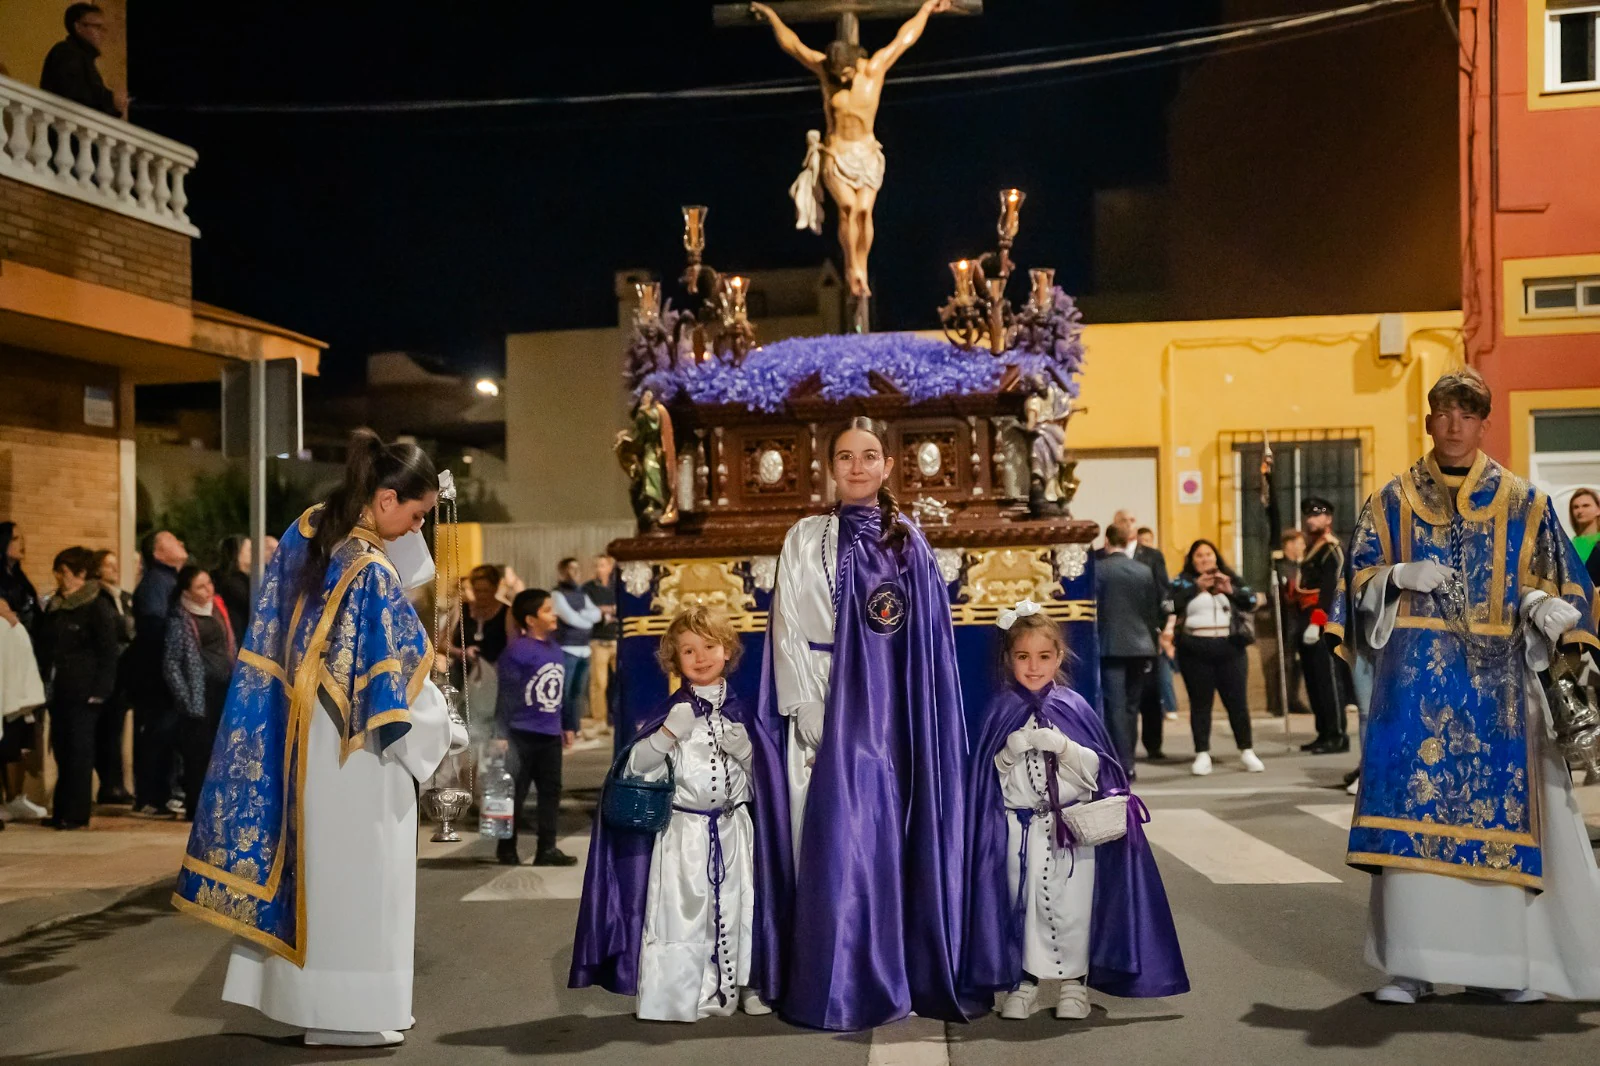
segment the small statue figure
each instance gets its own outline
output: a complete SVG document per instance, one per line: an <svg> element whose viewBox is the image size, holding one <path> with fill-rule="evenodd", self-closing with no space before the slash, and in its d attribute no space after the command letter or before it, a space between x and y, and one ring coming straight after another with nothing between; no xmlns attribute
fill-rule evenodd
<svg viewBox="0 0 1600 1066"><path fill-rule="evenodd" d="M619 431L614 448L622 468L631 481L630 495L641 534L661 533L677 523L677 458L670 416L665 406L658 402L652 389L646 388L640 395L632 414L632 428Z"/></svg>
<svg viewBox="0 0 1600 1066"><path fill-rule="evenodd" d="M1072 398L1064 391L1051 383L1044 392L1031 395L1025 403L1026 429L1032 440L1030 455L1029 509L1032 517L1064 516L1080 484L1074 475L1077 463L1065 463L1065 446L1066 426L1072 412Z"/></svg>

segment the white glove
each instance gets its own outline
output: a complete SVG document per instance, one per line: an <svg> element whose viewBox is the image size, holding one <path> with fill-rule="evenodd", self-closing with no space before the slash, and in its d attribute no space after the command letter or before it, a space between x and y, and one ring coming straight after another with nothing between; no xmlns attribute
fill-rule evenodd
<svg viewBox="0 0 1600 1066"><path fill-rule="evenodd" d="M746 729L741 723L728 723L722 737L722 749L729 757L742 764L748 765L753 753L753 744Z"/></svg>
<svg viewBox="0 0 1600 1066"><path fill-rule="evenodd" d="M1529 612L1529 621L1553 644L1580 622L1582 618L1580 611L1565 600L1554 596L1547 595L1533 605Z"/></svg>
<svg viewBox="0 0 1600 1066"><path fill-rule="evenodd" d="M1449 580L1455 573L1452 569L1431 561L1414 562L1398 564L1392 570L1392 581L1399 588L1426 594L1434 592Z"/></svg>
<svg viewBox="0 0 1600 1066"><path fill-rule="evenodd" d="M680 743L688 739L692 733L695 725L695 714L692 706L687 702L677 704L670 709L663 726L663 731L669 734L673 740Z"/></svg>
<svg viewBox="0 0 1600 1066"><path fill-rule="evenodd" d="M1066 750L1068 743L1068 738L1058 730L1053 727L1040 727L1029 731L1029 741L1032 747L1040 751L1061 754Z"/></svg>
<svg viewBox="0 0 1600 1066"><path fill-rule="evenodd" d="M1034 730L1024 728L1015 731L1006 738L1006 749L1016 756L1020 756L1034 747L1033 738Z"/></svg>
<svg viewBox="0 0 1600 1066"><path fill-rule="evenodd" d="M820 702L809 702L800 704L795 714L796 731L803 745L814 750L819 748L822 740L824 723L824 704Z"/></svg>
<svg viewBox="0 0 1600 1066"><path fill-rule="evenodd" d="M1322 634L1322 627L1316 624L1309 624L1303 633L1301 640L1302 644L1308 646L1314 646L1320 641Z"/></svg>

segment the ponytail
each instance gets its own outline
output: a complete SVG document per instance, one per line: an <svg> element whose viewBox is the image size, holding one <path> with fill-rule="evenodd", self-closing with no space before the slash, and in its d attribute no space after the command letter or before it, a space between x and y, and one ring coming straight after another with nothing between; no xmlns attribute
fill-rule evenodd
<svg viewBox="0 0 1600 1066"><path fill-rule="evenodd" d="M325 499L315 522L316 528L308 546L300 577L301 591L311 598L319 594L333 553L361 520L364 510L378 491L392 488L401 502L418 499L438 489L438 478L434 465L421 448L412 443L385 444L373 430L362 428L352 432L343 480Z"/></svg>

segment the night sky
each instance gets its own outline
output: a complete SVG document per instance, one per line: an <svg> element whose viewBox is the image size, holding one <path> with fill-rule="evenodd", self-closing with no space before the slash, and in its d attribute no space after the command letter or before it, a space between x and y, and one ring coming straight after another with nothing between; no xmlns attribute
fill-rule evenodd
<svg viewBox="0 0 1600 1066"><path fill-rule="evenodd" d="M805 130L822 125L817 94L718 101L505 108L426 114L202 114L193 105L462 99L673 89L809 76L776 48L766 28L716 30L706 1L459 4L131 5L129 63L135 121L196 147L201 161L190 182L190 213L205 234L194 250L195 297L315 335L333 345L324 366L331 383L358 380L366 354L396 347L440 356L467 370L499 366L505 332L613 323L612 271L639 265L673 277L682 264L680 203L709 204L707 261L725 271L808 265L837 255L831 212L823 237L795 231L787 189L803 159ZM895 86L892 74L876 127L889 159L872 262L880 329L927 328L948 288L946 261L992 247L996 189L1015 184L1028 192L1016 258L1022 266L1053 265L1069 292L1089 281L1091 190L1164 179L1164 114L1183 72L1174 66L1086 79L1055 74L963 85ZM983 18L938 18L895 72L939 70L983 54L1096 42L1222 21L1218 0L990 0ZM864 24L867 47L886 44L895 22ZM831 26L799 27L807 42L822 48Z"/></svg>

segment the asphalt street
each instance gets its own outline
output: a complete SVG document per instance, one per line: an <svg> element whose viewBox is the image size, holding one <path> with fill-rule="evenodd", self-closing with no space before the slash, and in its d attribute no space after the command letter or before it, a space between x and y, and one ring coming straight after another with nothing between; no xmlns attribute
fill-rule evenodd
<svg viewBox="0 0 1600 1066"><path fill-rule="evenodd" d="M773 1017L716 1019L685 1025L638 1022L629 1002L599 991L565 988L581 873L489 865L490 845L425 846L420 864L415 1028L401 1049L358 1052L305 1049L297 1033L218 999L227 953L226 937L169 909L161 886L99 915L0 946L0 1066L38 1062L73 1066L166 1066L201 1062L272 1066L388 1060L406 1064L571 1063L683 1066L765 1062L887 1066L986 1066L1017 1061L1050 1062L1396 1063L1501 1066L1511 1057L1536 1056L1540 1064L1592 1062L1600 1045L1600 1006L1559 1002L1511 1007L1477 1001L1458 991L1412 1008L1378 1006L1367 995L1381 978L1362 961L1368 877L1341 864L1350 800L1336 784L1351 758L1287 755L1275 722L1261 721L1257 748L1269 765L1265 775L1241 772L1223 735L1213 745L1218 770L1205 779L1190 777L1186 759L1141 768L1139 789L1154 815L1150 831L1173 906L1195 990L1165 1001L1124 1001L1095 994L1093 1015L1084 1022L1061 1022L1046 1008L1020 1023L991 1016L961 1027L918 1020L850 1036L798 1030ZM571 759L563 828L569 850L581 849L605 754L596 750ZM1169 724L1175 756L1187 729ZM1040 1004L1053 1005L1054 986L1046 984Z"/></svg>

